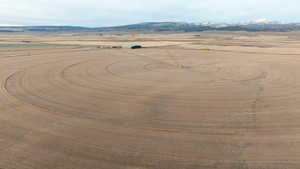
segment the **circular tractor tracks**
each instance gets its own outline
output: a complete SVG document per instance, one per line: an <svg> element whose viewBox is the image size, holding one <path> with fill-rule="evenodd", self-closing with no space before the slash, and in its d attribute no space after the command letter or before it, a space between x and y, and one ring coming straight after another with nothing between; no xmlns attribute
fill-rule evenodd
<svg viewBox="0 0 300 169"><path fill-rule="evenodd" d="M248 54L223 53L219 52L176 49L144 49L142 50L102 50L69 52L60 55L56 53L51 56L31 56L31 59L24 59L22 68L15 67L12 71L3 74L3 102L12 103L18 107L23 116L30 117L33 126L37 119L44 120L55 118L60 118L57 122L50 123L59 127L47 129L46 135L55 133L61 140L63 148L72 148L81 153L90 147L84 144L89 143L89 136L98 141L91 143L100 154L83 155L79 161L91 156L91 166L103 167L109 166L156 168L188 168L199 167L212 168L265 167L283 166L296 167L300 165L295 158L299 153L293 150L300 147L296 141L300 132L298 106L300 86L300 82L297 78L300 73L298 69L300 62L291 56L263 56ZM71 144L76 138L80 138L75 149ZM286 152L286 156L275 156L274 152ZM19 58L15 58L7 62L16 65ZM64 152L57 152L62 156L69 156ZM96 160L103 161L101 166ZM269 143L277 148L270 148ZM38 129L32 130L33 135ZM63 140L62 135L67 138Z"/></svg>

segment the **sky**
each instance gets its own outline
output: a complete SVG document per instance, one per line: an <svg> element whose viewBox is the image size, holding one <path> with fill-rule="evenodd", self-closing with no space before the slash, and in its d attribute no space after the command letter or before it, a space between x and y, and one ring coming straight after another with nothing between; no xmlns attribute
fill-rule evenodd
<svg viewBox="0 0 300 169"><path fill-rule="evenodd" d="M268 20L272 21L291 22L300 22L300 0L0 0L0 25L69 25L95 27L108 26L123 25L144 22L163 22L167 21L182 22L203 22L232 23Z"/></svg>

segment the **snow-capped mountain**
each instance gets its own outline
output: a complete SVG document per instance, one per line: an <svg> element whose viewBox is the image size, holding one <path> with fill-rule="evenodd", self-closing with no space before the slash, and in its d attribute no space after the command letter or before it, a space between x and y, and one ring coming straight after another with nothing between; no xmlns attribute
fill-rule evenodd
<svg viewBox="0 0 300 169"><path fill-rule="evenodd" d="M197 22L193 23L187 22L150 22L135 24L121 26L105 27L92 28L71 26L7 26L9 25L0 26L0 32L24 32L31 31L29 32L41 31L45 32L49 31L53 32L54 31L182 31L186 32L199 31L207 31L212 30L219 31L217 30L226 31L289 31L300 30L300 23L287 23L272 21L263 18L252 22L230 23L224 23L202 22Z"/></svg>

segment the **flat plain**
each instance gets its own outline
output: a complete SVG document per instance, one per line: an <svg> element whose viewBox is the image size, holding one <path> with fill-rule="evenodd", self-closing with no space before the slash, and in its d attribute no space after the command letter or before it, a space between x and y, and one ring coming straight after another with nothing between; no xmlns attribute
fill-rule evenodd
<svg viewBox="0 0 300 169"><path fill-rule="evenodd" d="M277 33L265 32L258 33L240 32L153 33L80 33L42 34L0 34L0 169L296 169L300 168L300 78L300 32ZM106 49L99 46L126 46L138 43L146 48L140 49Z"/></svg>

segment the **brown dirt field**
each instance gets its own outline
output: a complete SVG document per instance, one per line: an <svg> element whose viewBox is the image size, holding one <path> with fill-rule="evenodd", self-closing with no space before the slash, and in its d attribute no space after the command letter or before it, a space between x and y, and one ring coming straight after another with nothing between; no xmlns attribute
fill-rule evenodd
<svg viewBox="0 0 300 169"><path fill-rule="evenodd" d="M212 33L187 34L121 35L106 35L99 40L106 41L114 39L117 44L124 40L139 42L144 41L162 44L167 41L172 42L177 46L158 48L149 48L137 50L121 49L102 49L82 47L70 47L0 48L0 78L1 82L0 99L0 169L160 169L300 169L300 94L300 68L299 51L300 39L297 32L285 33ZM67 35L49 35L45 36L25 35L3 35L1 43L28 40L41 43L48 41L70 42L79 38L84 42L99 39L96 35L75 36Z"/></svg>

